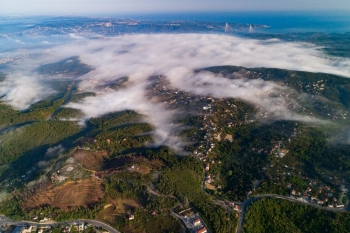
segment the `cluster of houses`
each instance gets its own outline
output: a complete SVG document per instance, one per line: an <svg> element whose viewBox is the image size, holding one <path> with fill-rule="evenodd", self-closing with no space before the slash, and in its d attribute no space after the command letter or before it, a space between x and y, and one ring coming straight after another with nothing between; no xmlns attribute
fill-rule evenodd
<svg viewBox="0 0 350 233"><path fill-rule="evenodd" d="M178 216L185 224L188 229L193 233L210 233L210 232L203 220L198 213L194 213L192 209L186 209L188 210L181 211Z"/></svg>
<svg viewBox="0 0 350 233"><path fill-rule="evenodd" d="M308 187L307 188L304 193L298 192L294 189L291 190L291 196L295 197L296 199L301 200L307 202L314 203L323 206L327 205L326 206L330 208L344 208L344 202L343 204L341 198L339 198L339 199L335 197L335 191L333 190L328 186L326 186L320 185L319 187L315 187L317 191L316 194L312 195L312 188ZM347 196L348 190L348 188L347 190L343 184L340 188L341 190L341 197ZM323 195L319 195L317 194L322 194L323 192ZM320 196L324 196L321 199ZM287 185L290 187L290 184Z"/></svg>
<svg viewBox="0 0 350 233"><path fill-rule="evenodd" d="M7 233L33 233L31 232L40 233L51 232L52 230L55 226L53 225L36 225L24 224L22 225L10 225L6 226L6 228L2 230L2 232ZM66 224L58 226L61 230L61 232L68 233L72 231L77 232L82 232L92 226L83 222L81 223Z"/></svg>

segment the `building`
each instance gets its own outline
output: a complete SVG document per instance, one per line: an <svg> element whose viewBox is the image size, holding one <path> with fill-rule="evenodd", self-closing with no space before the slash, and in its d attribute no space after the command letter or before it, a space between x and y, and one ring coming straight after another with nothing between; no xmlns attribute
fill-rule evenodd
<svg viewBox="0 0 350 233"><path fill-rule="evenodd" d="M203 227L199 228L196 232L197 233L207 233L208 232L206 228L207 227Z"/></svg>
<svg viewBox="0 0 350 233"><path fill-rule="evenodd" d="M232 142L233 142L233 136L229 134L226 134L224 138L224 140L226 140Z"/></svg>
<svg viewBox="0 0 350 233"><path fill-rule="evenodd" d="M324 201L320 200L317 200L317 204L321 205L324 204Z"/></svg>
<svg viewBox="0 0 350 233"><path fill-rule="evenodd" d="M193 221L193 223L196 227L197 226L201 224L201 220L199 218L195 218Z"/></svg>
<svg viewBox="0 0 350 233"><path fill-rule="evenodd" d="M130 214L132 215L129 215L128 219L130 220L134 220L134 215Z"/></svg>
<svg viewBox="0 0 350 233"><path fill-rule="evenodd" d="M282 158L290 151L286 149L283 149L281 150L280 151L277 156L277 157Z"/></svg>

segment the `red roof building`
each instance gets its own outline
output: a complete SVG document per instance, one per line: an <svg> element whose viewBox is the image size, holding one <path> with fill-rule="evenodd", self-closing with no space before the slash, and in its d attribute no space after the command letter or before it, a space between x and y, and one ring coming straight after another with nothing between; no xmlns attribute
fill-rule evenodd
<svg viewBox="0 0 350 233"><path fill-rule="evenodd" d="M207 233L207 231L206 227L203 227L199 229L195 232L198 233Z"/></svg>
<svg viewBox="0 0 350 233"><path fill-rule="evenodd" d="M195 225L197 225L201 224L201 220L199 218L195 218L193 221L194 226Z"/></svg>

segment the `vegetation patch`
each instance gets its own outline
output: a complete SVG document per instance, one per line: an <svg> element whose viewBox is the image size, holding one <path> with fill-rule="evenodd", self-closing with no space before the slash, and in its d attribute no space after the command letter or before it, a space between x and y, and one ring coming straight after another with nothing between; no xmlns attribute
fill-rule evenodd
<svg viewBox="0 0 350 233"><path fill-rule="evenodd" d="M343 233L348 232L350 225L350 213L340 213L322 210L302 204L280 199L272 198L261 198L248 206L243 225L243 233L259 233L263 232L276 233L284 232L303 233L315 233L322 232Z"/></svg>

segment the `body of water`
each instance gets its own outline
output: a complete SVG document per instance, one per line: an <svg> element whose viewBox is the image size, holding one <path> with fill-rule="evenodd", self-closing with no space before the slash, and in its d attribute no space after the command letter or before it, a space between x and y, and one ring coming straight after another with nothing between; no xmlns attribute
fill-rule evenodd
<svg viewBox="0 0 350 233"><path fill-rule="evenodd" d="M265 25L269 26L260 32L271 33L307 32L339 33L343 33L350 32L350 12L223 12L217 13L210 12L206 13L174 13L127 15L122 17L144 20L162 20L166 21L173 20L204 21L208 22L237 23L256 25Z"/></svg>

